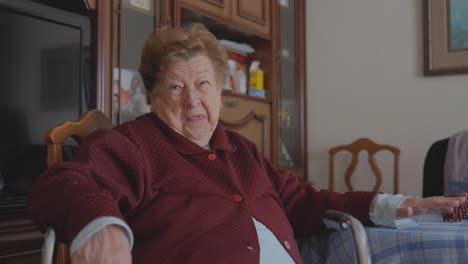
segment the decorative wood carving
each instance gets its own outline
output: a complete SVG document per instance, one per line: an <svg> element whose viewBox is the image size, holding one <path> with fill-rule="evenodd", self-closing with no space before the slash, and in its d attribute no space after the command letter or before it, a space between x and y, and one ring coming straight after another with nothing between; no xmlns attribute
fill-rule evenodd
<svg viewBox="0 0 468 264"><path fill-rule="evenodd" d="M224 8L225 8L225 1L223 0L201 0L210 4L211 4Z"/></svg>
<svg viewBox="0 0 468 264"><path fill-rule="evenodd" d="M266 121L267 123L267 118L263 115L257 115L254 111L250 111L247 115L240 119L236 121L227 121L220 119L220 123L223 127L234 130L235 131L239 129L239 128L243 128L247 126L251 121L259 122L261 126L261 142L253 142L257 144L262 144L256 146L260 148L264 154L267 152L267 147L266 149L267 144L266 140L267 136L267 126ZM249 138L249 135L243 135Z"/></svg>
<svg viewBox="0 0 468 264"><path fill-rule="evenodd" d="M89 10L95 10L96 8L96 0L84 0L86 7Z"/></svg>

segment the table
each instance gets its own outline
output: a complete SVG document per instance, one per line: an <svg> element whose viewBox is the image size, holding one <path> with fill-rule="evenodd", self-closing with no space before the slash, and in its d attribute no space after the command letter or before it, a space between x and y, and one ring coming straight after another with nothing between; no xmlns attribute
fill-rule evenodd
<svg viewBox="0 0 468 264"><path fill-rule="evenodd" d="M367 231L372 262L380 264L389 263L468 263L468 219L461 222L443 222L441 213L418 216L418 225L400 229L396 229L381 227L365 227ZM312 237L303 242L301 248L301 253L305 264L320 263L356 263L356 258L354 250L354 243L350 231L335 231L331 233Z"/></svg>

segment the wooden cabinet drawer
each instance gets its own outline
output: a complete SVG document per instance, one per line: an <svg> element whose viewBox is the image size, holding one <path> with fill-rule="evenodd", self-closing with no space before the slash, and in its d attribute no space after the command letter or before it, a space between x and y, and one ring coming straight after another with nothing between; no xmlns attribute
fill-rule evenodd
<svg viewBox="0 0 468 264"><path fill-rule="evenodd" d="M0 264L40 264L41 262L41 252L34 252L30 253L27 253L27 254L7 257L3 259L0 259Z"/></svg>
<svg viewBox="0 0 468 264"><path fill-rule="evenodd" d="M227 129L235 131L244 136L256 144L266 157L270 159L272 158L271 147L271 104L267 101L250 98L246 96L230 95L223 95L222 99L223 105L220 116L220 123Z"/></svg>
<svg viewBox="0 0 468 264"><path fill-rule="evenodd" d="M29 264L40 263L41 249L42 248L43 236L37 229L33 223L29 220L24 218L24 216L10 216L10 219L7 219L0 221L0 264Z"/></svg>

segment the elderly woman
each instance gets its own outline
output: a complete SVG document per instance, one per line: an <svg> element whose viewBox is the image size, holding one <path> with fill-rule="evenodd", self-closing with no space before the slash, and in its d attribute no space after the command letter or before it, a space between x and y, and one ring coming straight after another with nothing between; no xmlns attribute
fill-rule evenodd
<svg viewBox="0 0 468 264"><path fill-rule="evenodd" d="M73 263L132 263L163 263L302 263L295 238L305 237L325 229L321 219L327 208L350 213L365 223L395 226L395 219L433 210L447 210L463 201L465 198L439 199L411 198L367 192L334 193L325 190L317 191L310 185L298 186L295 175L277 168L261 154L254 144L237 133L223 129L218 123L221 106L221 93L227 65L225 51L219 46L215 37L202 26L195 25L185 29L175 28L157 31L146 41L141 61L140 71L151 102L152 112L112 129L96 131L82 143L73 161L61 163L51 168L36 182L31 199L31 209L34 220L43 228L51 226L57 231L59 238L69 244Z"/></svg>

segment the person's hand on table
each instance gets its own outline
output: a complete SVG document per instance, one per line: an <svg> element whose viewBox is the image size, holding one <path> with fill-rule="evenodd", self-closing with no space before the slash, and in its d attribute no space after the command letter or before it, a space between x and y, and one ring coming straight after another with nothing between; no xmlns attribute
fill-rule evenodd
<svg viewBox="0 0 468 264"><path fill-rule="evenodd" d="M443 197L439 196L423 198L414 197L410 197L405 200L396 211L396 218L398 219L410 217L418 215L425 214L433 212L453 212L453 207L456 207L466 202L466 195L455 197Z"/></svg>
<svg viewBox="0 0 468 264"><path fill-rule="evenodd" d="M132 260L129 242L124 230L120 226L114 225L110 225L105 227L89 238L87 242L82 245L71 257L71 264L92 263L104 263L131 264Z"/></svg>

